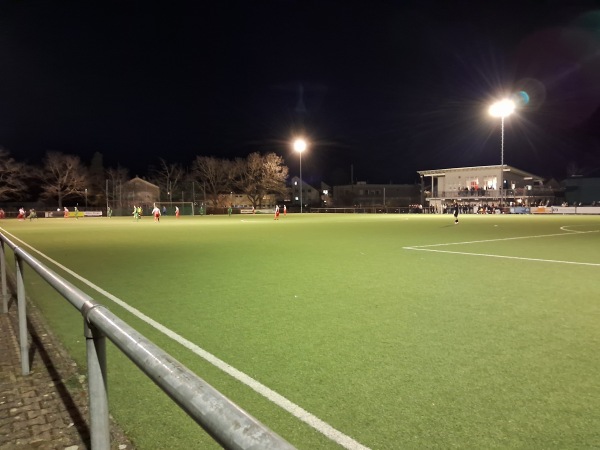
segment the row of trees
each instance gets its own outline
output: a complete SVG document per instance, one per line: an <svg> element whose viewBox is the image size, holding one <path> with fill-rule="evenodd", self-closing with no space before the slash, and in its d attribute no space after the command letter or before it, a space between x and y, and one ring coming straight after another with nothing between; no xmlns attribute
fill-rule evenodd
<svg viewBox="0 0 600 450"><path fill-rule="evenodd" d="M6 149L0 147L0 201L37 200L55 203L61 209L66 202L84 203L94 206L104 206L108 203L119 207L119 188L130 179L128 169L121 167L106 169L103 164L103 156L99 153L94 154L89 166L84 165L79 157L58 152L47 152L41 167L33 166L15 160ZM220 196L233 192L246 194L254 206L260 207L262 199L267 194L285 195L288 170L281 157L273 153L264 154L252 153L248 157L231 160L213 157L197 156L187 171L180 163L169 163L161 158L158 165L151 168L147 180L160 188L161 201L190 201L195 195L195 186L201 187L203 194L216 206Z"/></svg>

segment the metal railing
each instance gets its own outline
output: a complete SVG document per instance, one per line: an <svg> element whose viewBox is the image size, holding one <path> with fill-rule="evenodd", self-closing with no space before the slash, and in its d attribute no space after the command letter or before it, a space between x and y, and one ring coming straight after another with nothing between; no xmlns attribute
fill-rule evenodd
<svg viewBox="0 0 600 450"><path fill-rule="evenodd" d="M29 266L83 315L87 356L91 446L93 450L110 450L106 352L106 337L133 362L178 405L222 446L227 449L295 449L292 445L236 405L186 367L113 314L105 307L45 266L0 233L0 258L2 313L8 313L8 300L9 296L6 275L6 264L5 243L14 252L19 328L19 339L22 373L27 376L30 371L27 331L25 286L23 274L24 263Z"/></svg>
<svg viewBox="0 0 600 450"><path fill-rule="evenodd" d="M518 198L539 197L554 197L554 191L550 188L536 186L531 189L523 188L505 189L501 191L497 189L483 189L483 188L475 190L454 190L442 191L434 190L433 194L428 194L427 197L434 198L457 199L475 199L480 198L497 199L501 197L506 198L510 198L514 197Z"/></svg>

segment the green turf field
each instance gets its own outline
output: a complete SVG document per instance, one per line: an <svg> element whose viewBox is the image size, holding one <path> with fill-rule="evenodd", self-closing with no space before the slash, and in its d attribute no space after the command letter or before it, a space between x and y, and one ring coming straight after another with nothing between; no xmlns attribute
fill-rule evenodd
<svg viewBox="0 0 600 450"><path fill-rule="evenodd" d="M461 216L457 226L450 215L294 215L274 221L272 215L164 218L157 224L147 217L136 223L130 218L41 219L33 222L2 221L2 228L102 289L291 401L336 430L370 449L430 448L600 448L600 217L548 216ZM140 449L218 448L209 437L110 344L108 365L111 412ZM114 301L97 293L82 281L64 275L295 446L302 449L335 449L340 445L157 330ZM27 289L78 362L85 365L81 316L30 271L26 271Z"/></svg>

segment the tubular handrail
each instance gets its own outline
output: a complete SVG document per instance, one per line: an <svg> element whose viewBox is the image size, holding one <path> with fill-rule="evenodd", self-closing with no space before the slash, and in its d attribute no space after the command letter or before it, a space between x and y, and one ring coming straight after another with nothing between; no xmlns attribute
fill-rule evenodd
<svg viewBox="0 0 600 450"><path fill-rule="evenodd" d="M110 449L106 368L105 337L109 340L134 363L178 405L222 446L227 449L295 449L292 445L250 415L170 355L149 340L102 305L54 272L24 250L20 248L0 232L0 265L4 305L3 312L7 313L6 302L7 294L4 244L11 248L15 256L22 368L24 376L29 373L29 354L27 346L25 300L22 264L26 263L83 315L87 350L91 443L94 450Z"/></svg>

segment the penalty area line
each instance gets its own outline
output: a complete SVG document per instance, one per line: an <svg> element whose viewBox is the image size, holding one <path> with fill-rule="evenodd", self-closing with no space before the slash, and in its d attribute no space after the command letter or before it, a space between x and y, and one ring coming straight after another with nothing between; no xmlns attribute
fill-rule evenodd
<svg viewBox="0 0 600 450"><path fill-rule="evenodd" d="M532 258L511 256L488 254L444 250L432 249L428 248L410 247L404 247L404 249L409 250L454 254L470 256L478 256L495 258L510 259L540 262L555 263L575 265L582 265L587 266L600 267L600 263L592 263L580 262L557 260L553 260L536 258Z"/></svg>
<svg viewBox="0 0 600 450"><path fill-rule="evenodd" d="M0 228L2 231L64 271L133 314L141 320L145 322L221 370L253 390L339 445L349 450L370 450L369 448L361 444L352 438L346 435L291 401L246 374L242 372L173 331L101 288L90 281L74 272L5 230Z"/></svg>
<svg viewBox="0 0 600 450"><path fill-rule="evenodd" d="M455 242L447 243L431 244L414 246L404 247L402 248L407 249L414 249L412 250L434 247L448 246L466 244L472 244L494 242L513 240L528 239L540 238L547 237L566 236L583 234L590 233L595 233L600 231L600 230L586 231L576 231L564 230L569 232L542 235L524 236L492 239L472 241Z"/></svg>

